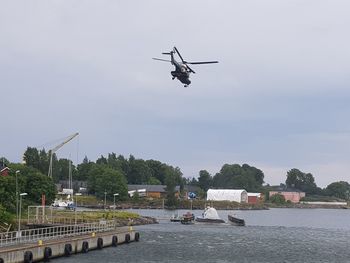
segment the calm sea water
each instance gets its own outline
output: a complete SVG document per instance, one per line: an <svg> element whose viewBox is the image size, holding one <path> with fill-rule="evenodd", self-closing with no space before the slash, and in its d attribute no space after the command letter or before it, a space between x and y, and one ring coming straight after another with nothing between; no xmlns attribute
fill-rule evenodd
<svg viewBox="0 0 350 263"><path fill-rule="evenodd" d="M320 209L272 209L260 211L234 211L236 215L246 220L247 227L236 227L228 224L216 225L205 224L183 225L179 223L172 223L167 220L160 220L159 224L134 227L140 232L140 242L135 242L115 248L111 247L98 251L92 251L87 254L81 254L66 258L55 259L55 262L155 262L265 262L350 262L350 210ZM160 210L133 210L143 215L155 216L161 218L169 217L175 212ZM222 219L227 219L227 214L233 211L217 211ZM198 217L202 211L193 211ZM179 210L180 215L187 211Z"/></svg>

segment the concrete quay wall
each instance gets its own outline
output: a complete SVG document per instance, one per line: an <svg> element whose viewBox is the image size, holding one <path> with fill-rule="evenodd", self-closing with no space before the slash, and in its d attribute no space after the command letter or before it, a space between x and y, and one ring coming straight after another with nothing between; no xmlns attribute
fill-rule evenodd
<svg viewBox="0 0 350 263"><path fill-rule="evenodd" d="M139 240L139 233L129 229L130 230L119 231L113 231L97 233L92 233L87 235L65 238L40 241L33 243L20 244L10 247L0 248L0 263L28 263L40 261L48 261L54 257L68 256L79 253L88 253L89 250L98 249L109 246L117 246L118 244L127 243Z"/></svg>

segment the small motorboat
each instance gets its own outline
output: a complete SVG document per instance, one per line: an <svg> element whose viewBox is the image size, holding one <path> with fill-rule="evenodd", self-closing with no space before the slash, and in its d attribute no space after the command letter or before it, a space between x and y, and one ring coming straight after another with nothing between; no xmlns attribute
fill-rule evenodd
<svg viewBox="0 0 350 263"><path fill-rule="evenodd" d="M181 217L179 217L179 216L174 214L170 219L171 222L180 222L181 221Z"/></svg>
<svg viewBox="0 0 350 263"><path fill-rule="evenodd" d="M188 212L182 216L180 220L181 224L193 224L194 222L195 217L193 213L189 212Z"/></svg>
<svg viewBox="0 0 350 263"><path fill-rule="evenodd" d="M225 221L219 217L217 212L215 208L211 207L207 207L204 211L202 215L202 217L198 217L195 219L197 222L206 223L225 223Z"/></svg>
<svg viewBox="0 0 350 263"><path fill-rule="evenodd" d="M233 225L240 226L245 226L245 223L244 219L242 219L232 216L233 215L228 215L228 219L230 223L231 222Z"/></svg>

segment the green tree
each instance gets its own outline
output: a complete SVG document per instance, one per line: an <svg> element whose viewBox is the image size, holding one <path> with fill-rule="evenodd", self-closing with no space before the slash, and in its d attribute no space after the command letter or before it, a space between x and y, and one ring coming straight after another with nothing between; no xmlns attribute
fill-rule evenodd
<svg viewBox="0 0 350 263"><path fill-rule="evenodd" d="M272 203L279 204L283 204L287 201L285 201L285 197L283 195L279 194L274 194L273 196L269 197L269 201Z"/></svg>
<svg viewBox="0 0 350 263"><path fill-rule="evenodd" d="M98 160L97 158L96 164L99 164L104 165L108 164L108 162L106 158L102 155L101 156Z"/></svg>
<svg viewBox="0 0 350 263"><path fill-rule="evenodd" d="M310 173L304 173L299 170L294 168L287 172L287 176L286 183L287 187L290 187L298 189L307 193L308 194L313 194L317 192L317 186L314 179L313 175Z"/></svg>
<svg viewBox="0 0 350 263"><path fill-rule="evenodd" d="M74 166L69 163L71 162L70 160L65 158L60 158L54 168L56 172L55 174L54 172L53 179L56 183L57 182L61 180L68 180L69 176L69 166L71 165L72 167L72 170L74 170Z"/></svg>
<svg viewBox="0 0 350 263"><path fill-rule="evenodd" d="M46 174L48 173L49 168L50 156L46 153L45 149L43 149L39 151L39 165L38 169L41 173Z"/></svg>
<svg viewBox="0 0 350 263"><path fill-rule="evenodd" d="M118 161L118 165L120 166L121 170L124 174L126 176L128 174L129 170L129 163L127 159L122 155L118 155L117 159Z"/></svg>
<svg viewBox="0 0 350 263"><path fill-rule="evenodd" d="M10 162L4 157L0 157L0 164L4 165L8 165Z"/></svg>
<svg viewBox="0 0 350 263"><path fill-rule="evenodd" d="M16 209L16 185L15 176L11 173L10 176L0 176L0 203L8 212L15 213ZM22 189L24 189L22 180L22 176L18 181L21 188Z"/></svg>
<svg viewBox="0 0 350 263"><path fill-rule="evenodd" d="M40 160L39 153L37 149L32 147L27 147L27 148L24 154L23 159L27 166L30 166L39 169L40 167Z"/></svg>
<svg viewBox="0 0 350 263"><path fill-rule="evenodd" d="M149 180L152 175L150 169L147 165L145 161L141 159L136 159L132 157L130 157L129 162L129 170L127 175L128 183L133 184L146 184Z"/></svg>
<svg viewBox="0 0 350 263"><path fill-rule="evenodd" d="M132 201L137 202L140 200L140 196L138 192L139 191L135 191L132 197Z"/></svg>
<svg viewBox="0 0 350 263"><path fill-rule="evenodd" d="M87 156L85 156L82 163L77 165L77 172L75 177L73 173L73 178L76 180L80 180L84 181L88 179L88 176L90 171L95 163L90 161L89 160Z"/></svg>
<svg viewBox="0 0 350 263"><path fill-rule="evenodd" d="M44 194L45 196L46 204L49 205L54 201L56 193L56 187L52 179L45 175L34 169L27 169L25 173L26 178L27 176L26 185L26 192L28 193L28 197L27 199L37 204L41 204L42 200L42 195Z"/></svg>
<svg viewBox="0 0 350 263"><path fill-rule="evenodd" d="M242 167L243 171L247 173L249 177L250 176L253 177L257 183L257 184L262 185L264 182L264 174L261 170L247 164L243 164Z"/></svg>
<svg viewBox="0 0 350 263"><path fill-rule="evenodd" d="M18 164L10 164L9 166L11 170L9 176L5 177L0 177L0 202L5 209L10 212L15 213L16 211L16 171L20 171L17 175L18 187L18 194L25 192L29 195L25 198L27 203L41 204L41 195L44 194L46 195L47 204L51 204L55 197L56 193L56 188L51 178L46 175L42 174L38 169L24 165Z"/></svg>
<svg viewBox="0 0 350 263"><path fill-rule="evenodd" d="M108 166L114 169L120 169L120 168L116 154L113 152L111 153L109 153L107 158L107 162Z"/></svg>
<svg viewBox="0 0 350 263"><path fill-rule="evenodd" d="M201 170L199 173L198 184L201 189L206 192L207 192L210 187L211 187L212 183L212 178L208 171L204 170Z"/></svg>
<svg viewBox="0 0 350 263"><path fill-rule="evenodd" d="M42 173L44 174L48 174L50 159L51 150L47 154L45 150L45 149L40 150L40 151L36 148L31 147L27 147L27 149L24 154L23 159L26 165L37 169ZM57 157L54 153L53 156L53 166L54 168L57 163Z"/></svg>
<svg viewBox="0 0 350 263"><path fill-rule="evenodd" d="M90 194L95 194L96 192L96 180L100 175L104 173L105 167L104 165L100 165L93 163L90 168L88 172L87 181L87 189Z"/></svg>
<svg viewBox="0 0 350 263"><path fill-rule="evenodd" d="M348 182L342 181L338 181L340 182L335 182L330 184L326 187L326 191L329 196L333 196L339 198L347 200L349 200L350 189L350 185Z"/></svg>
<svg viewBox="0 0 350 263"><path fill-rule="evenodd" d="M185 183L186 185L199 186L199 183L197 179L193 177L191 178L185 178Z"/></svg>
<svg viewBox="0 0 350 263"><path fill-rule="evenodd" d="M240 189L238 188L244 189L251 192L260 191L262 186L264 175L262 171L254 167L248 166L250 165L244 164L242 167L238 164L224 164L219 172L213 178L213 186L217 188Z"/></svg>
<svg viewBox="0 0 350 263"><path fill-rule="evenodd" d="M127 183L125 178L122 172L118 170L115 170L105 165L95 165L91 170L89 176L88 184L88 188L89 192L93 193L100 198L104 198L104 193L107 192L107 199L113 200L113 193L119 193L118 199L127 199Z"/></svg>
<svg viewBox="0 0 350 263"><path fill-rule="evenodd" d="M152 176L151 176L148 181L147 184L150 185L161 185L161 182L156 178Z"/></svg>
<svg viewBox="0 0 350 263"><path fill-rule="evenodd" d="M165 203L167 207L175 207L177 203L175 194L176 192L176 175L169 169L165 177L166 189L165 187L166 193L166 203Z"/></svg>
<svg viewBox="0 0 350 263"><path fill-rule="evenodd" d="M0 223L2 224L6 223L8 225L13 224L14 218L13 214L9 213L0 203Z"/></svg>
<svg viewBox="0 0 350 263"><path fill-rule="evenodd" d="M157 179L160 183L161 184L165 184L165 174L167 167L168 166L164 164L159 161L153 160L147 160L146 163L149 168L151 172L151 176Z"/></svg>

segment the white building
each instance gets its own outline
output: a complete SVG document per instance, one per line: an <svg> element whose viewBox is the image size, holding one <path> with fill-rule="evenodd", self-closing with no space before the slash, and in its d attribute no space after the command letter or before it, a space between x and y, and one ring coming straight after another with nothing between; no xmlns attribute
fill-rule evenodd
<svg viewBox="0 0 350 263"><path fill-rule="evenodd" d="M242 189L209 189L207 192L207 200L210 201L234 201L240 203L247 203L248 201L248 195L246 190Z"/></svg>

